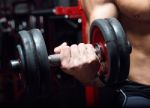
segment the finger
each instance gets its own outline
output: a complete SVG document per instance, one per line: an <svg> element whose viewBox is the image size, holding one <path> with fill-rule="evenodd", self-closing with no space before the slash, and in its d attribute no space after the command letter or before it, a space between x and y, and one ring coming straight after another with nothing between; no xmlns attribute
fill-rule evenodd
<svg viewBox="0 0 150 108"><path fill-rule="evenodd" d="M80 58L82 61L86 61L87 58L86 53L87 52L86 49L87 51L86 46L84 43L80 43L78 46L80 54Z"/></svg>
<svg viewBox="0 0 150 108"><path fill-rule="evenodd" d="M91 62L93 60L97 59L97 56L95 52L95 47L94 49L93 45L89 44L86 44L87 57L89 58L89 62Z"/></svg>
<svg viewBox="0 0 150 108"><path fill-rule="evenodd" d="M79 59L80 53L77 45L73 44L75 45L73 45L69 48L71 48L71 58L70 63L74 66L78 65L78 64L80 60Z"/></svg>
<svg viewBox="0 0 150 108"><path fill-rule="evenodd" d="M86 44L87 50L88 63L92 66L90 67L98 71L100 67L100 63L99 58L96 54L95 49L93 46L94 45L88 44Z"/></svg>
<svg viewBox="0 0 150 108"><path fill-rule="evenodd" d="M69 68L70 58L71 58L70 47L68 46L64 46L61 50L60 56L61 60L61 68L65 70L67 70Z"/></svg>
<svg viewBox="0 0 150 108"><path fill-rule="evenodd" d="M56 53L60 53L61 49L65 46L67 46L67 43L65 42L63 43L59 46L55 48L54 49L55 54Z"/></svg>

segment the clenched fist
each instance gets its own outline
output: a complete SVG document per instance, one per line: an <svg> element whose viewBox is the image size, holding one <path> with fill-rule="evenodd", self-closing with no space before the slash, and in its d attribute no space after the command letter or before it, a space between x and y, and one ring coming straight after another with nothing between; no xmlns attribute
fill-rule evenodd
<svg viewBox="0 0 150 108"><path fill-rule="evenodd" d="M74 77L84 84L91 84L89 85L97 84L99 81L98 74L97 74L100 65L98 56L96 55L94 47L90 44L87 44L81 43L78 45L74 44L70 46L67 45L67 43L63 43L63 44L55 48L54 51L56 54L60 54L61 64L61 69L66 73L73 76Z"/></svg>

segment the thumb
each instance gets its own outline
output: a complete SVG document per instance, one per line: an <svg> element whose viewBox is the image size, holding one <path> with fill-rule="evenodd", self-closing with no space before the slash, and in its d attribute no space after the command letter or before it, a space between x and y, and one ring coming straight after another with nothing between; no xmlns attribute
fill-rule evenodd
<svg viewBox="0 0 150 108"><path fill-rule="evenodd" d="M54 53L60 53L60 52L62 48L62 47L67 46L67 43L65 42L63 43L59 46L55 48L54 49Z"/></svg>

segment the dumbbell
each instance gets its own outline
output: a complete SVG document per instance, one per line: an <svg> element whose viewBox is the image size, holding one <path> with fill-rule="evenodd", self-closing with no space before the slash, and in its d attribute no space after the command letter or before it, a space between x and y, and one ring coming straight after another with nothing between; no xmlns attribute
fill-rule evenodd
<svg viewBox="0 0 150 108"><path fill-rule="evenodd" d="M100 61L99 77L102 82L106 85L116 85L127 79L129 73L130 59L130 55L132 48L129 41L128 41L125 33L122 26L118 20L114 18L110 18L106 19L100 19L96 20L91 24L90 29L90 37L91 43L95 48L95 52L98 56ZM28 31L24 30L19 32L19 41L17 47L18 57L17 55L16 60L12 60L11 59L10 64L12 68L18 68L21 70L23 78L26 84L26 87L30 93L32 97L36 97L46 96L52 86L51 85L51 78L50 65L53 66L59 66L60 62L60 58L59 54L49 55L48 57L48 55L45 43L41 32L37 29L33 29Z"/></svg>

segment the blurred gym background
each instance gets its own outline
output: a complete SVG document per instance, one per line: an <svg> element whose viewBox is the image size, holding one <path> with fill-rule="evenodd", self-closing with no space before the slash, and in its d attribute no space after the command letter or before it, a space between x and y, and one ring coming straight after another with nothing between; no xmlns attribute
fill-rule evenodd
<svg viewBox="0 0 150 108"><path fill-rule="evenodd" d="M53 14L54 8L58 6L67 7L73 7L78 5L78 0L0 0L0 107L7 107L30 108L40 107L43 108L87 108L87 97L85 91L85 87L79 82L72 77L63 73L59 68L50 68L53 75L52 82L52 90L50 91L52 95L46 98L36 101L32 102L28 102L28 98L25 96L24 85L18 73L13 71L8 68L8 64L9 60L13 58L16 54L15 50L16 42L18 31L23 30L29 30L33 28L37 28L41 30L46 43L47 49L49 54L53 54L53 49L64 41L68 42L69 45L78 43L83 42L82 36L82 26L81 22L79 18L67 18L67 16L58 16ZM100 105L95 104L97 108ZM96 97L92 97L90 98L94 99ZM97 93L97 98L99 95Z"/></svg>
<svg viewBox="0 0 150 108"><path fill-rule="evenodd" d="M78 21L78 19L67 19L59 17L52 15L52 10L57 6L77 6L77 0L0 0L0 64L1 68L0 73L0 107L2 106L21 107L19 108L26 107L37 107L42 106L42 108L46 107L63 108L75 108L80 107L85 108L85 97L84 90L82 86L79 82L67 75L62 73L60 69L56 68L52 68L51 71L54 73L53 78L53 88L51 97L41 100L37 102L28 103L24 95L25 94L23 88L23 82L19 79L19 75L17 73L13 72L7 68L7 64L10 59L15 55L15 39L17 35L19 30L28 30L33 28L37 28L41 30L45 39L47 47L49 54L53 53L53 48L58 45L65 41L70 44L77 43L82 41L81 36L81 25Z"/></svg>

